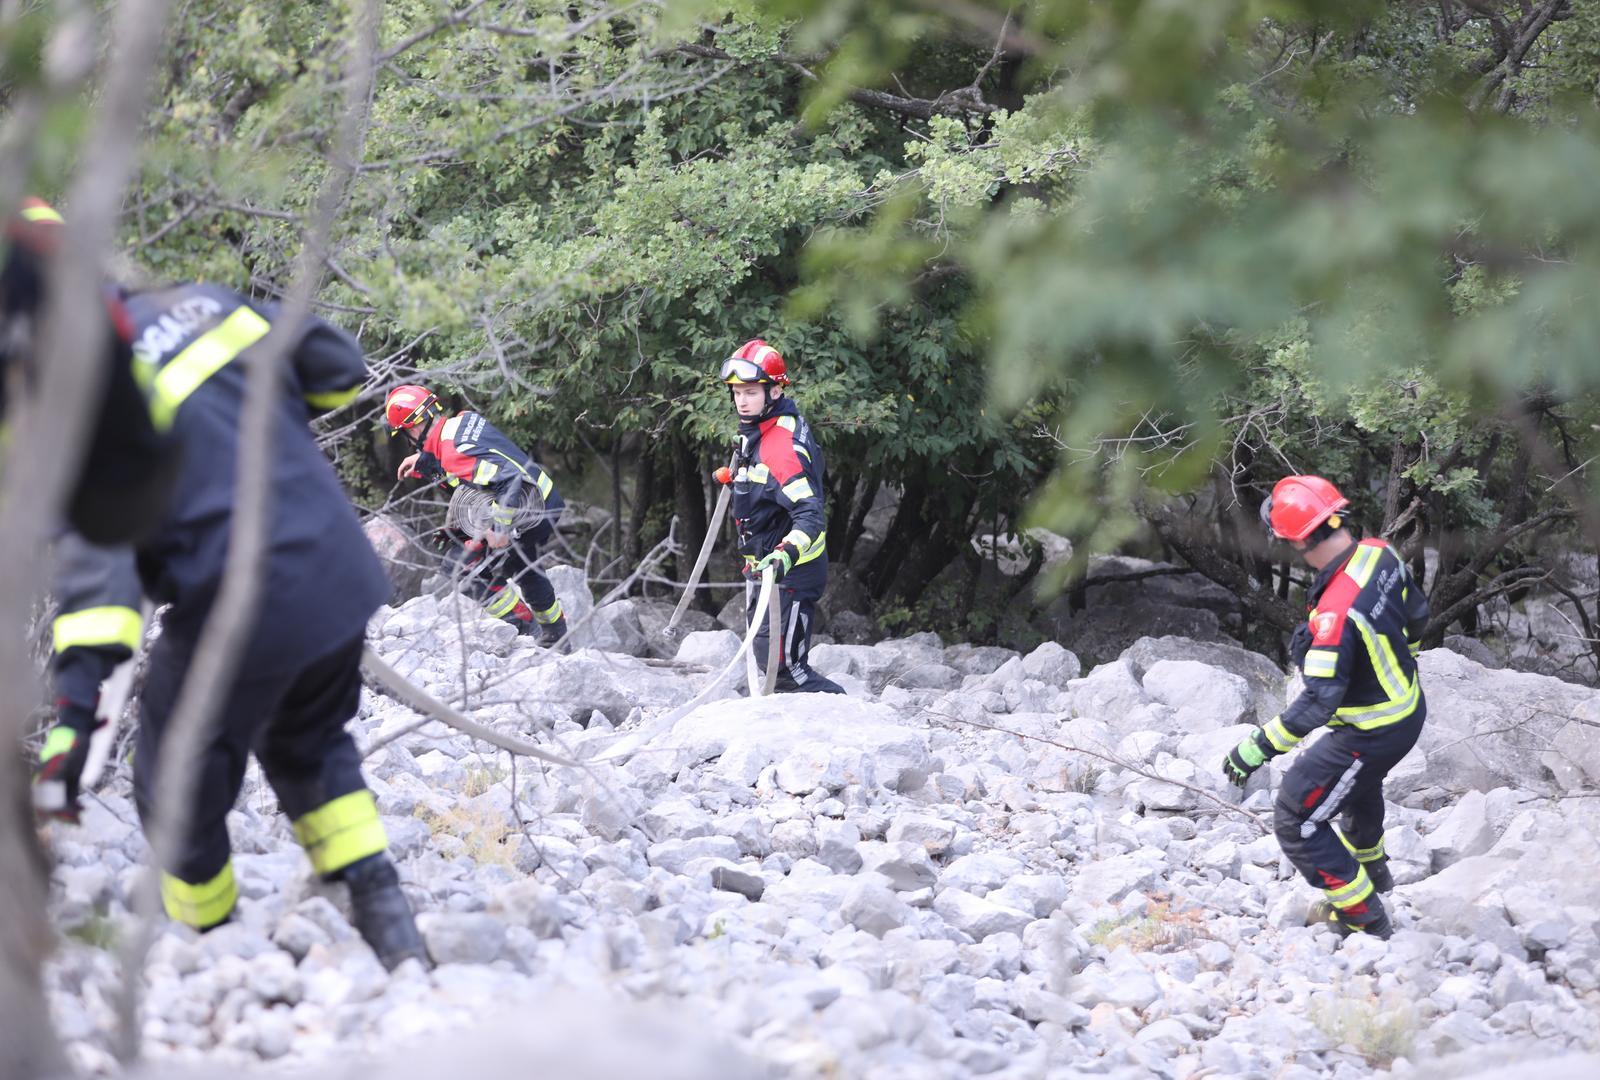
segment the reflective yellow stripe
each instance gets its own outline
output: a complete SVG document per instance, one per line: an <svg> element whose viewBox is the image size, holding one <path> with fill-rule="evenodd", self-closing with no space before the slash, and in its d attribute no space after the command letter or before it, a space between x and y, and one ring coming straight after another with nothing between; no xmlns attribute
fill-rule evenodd
<svg viewBox="0 0 1600 1080"><path fill-rule="evenodd" d="M40 753L39 760L41 765L73 749L77 742L78 735L74 729L58 724L49 731Z"/></svg>
<svg viewBox="0 0 1600 1080"><path fill-rule="evenodd" d="M798 502L804 499L814 497L814 493L808 479L803 476L782 487L782 492L794 502Z"/></svg>
<svg viewBox="0 0 1600 1080"><path fill-rule="evenodd" d="M222 922L232 910L237 900L238 890L231 861L216 875L203 883L191 884L165 872L161 874L160 886L166 914L173 920L200 929L208 928Z"/></svg>
<svg viewBox="0 0 1600 1080"><path fill-rule="evenodd" d="M1414 658L1419 655L1421 648L1421 641L1412 641L1407 644L1409 654Z"/></svg>
<svg viewBox="0 0 1600 1080"><path fill-rule="evenodd" d="M1385 549L1371 546L1361 546L1348 563L1344 573L1355 581L1359 587L1364 588L1370 580L1383 556Z"/></svg>
<svg viewBox="0 0 1600 1080"><path fill-rule="evenodd" d="M537 622L544 625L552 624L562 618L563 612L561 603L558 598L550 607L542 611L536 611L534 615Z"/></svg>
<svg viewBox="0 0 1600 1080"><path fill-rule="evenodd" d="M808 463L811 461L811 456L808 450L803 446L797 443L793 447L796 453L805 458Z"/></svg>
<svg viewBox="0 0 1600 1080"><path fill-rule="evenodd" d="M1414 680L1409 690L1402 699L1365 706L1351 706L1338 709L1330 724L1351 726L1361 730L1370 730L1398 722L1412 715L1420 699L1420 685Z"/></svg>
<svg viewBox="0 0 1600 1080"><path fill-rule="evenodd" d="M776 420L776 425L792 433L796 430L796 425L794 417L790 416L781 416Z"/></svg>
<svg viewBox="0 0 1600 1080"><path fill-rule="evenodd" d="M826 552L826 533L818 537L800 556L795 565L803 565L821 557Z"/></svg>
<svg viewBox="0 0 1600 1080"><path fill-rule="evenodd" d="M1315 649L1307 652L1303 665L1303 671L1306 676L1321 677L1333 677L1336 672L1339 654L1337 650Z"/></svg>
<svg viewBox="0 0 1600 1080"><path fill-rule="evenodd" d="M453 440L462 420L462 416L458 415L447 420L441 430L441 439L446 441Z"/></svg>
<svg viewBox="0 0 1600 1080"><path fill-rule="evenodd" d="M497 475L499 468L497 464L488 460L480 460L476 466L472 480L473 484L486 485Z"/></svg>
<svg viewBox="0 0 1600 1080"><path fill-rule="evenodd" d="M542 498L548 499L554 488L553 482L547 473L542 470L538 470L538 475L536 481L537 488Z"/></svg>
<svg viewBox="0 0 1600 1080"><path fill-rule="evenodd" d="M73 647L86 647L110 645L123 645L133 652L138 649L142 640L142 617L138 610L122 606L101 606L63 614L55 619L52 627L54 652L59 653Z"/></svg>
<svg viewBox="0 0 1600 1080"><path fill-rule="evenodd" d="M1360 612L1352 610L1347 613L1348 620L1357 627L1379 681L1391 701L1401 698L1406 693L1406 685L1400 664L1386 635L1377 631Z"/></svg>
<svg viewBox="0 0 1600 1080"><path fill-rule="evenodd" d="M172 426L177 411L188 397L208 379L246 349L263 338L271 328L268 322L249 307L241 307L166 363L154 376L151 393L150 412L157 429L164 432Z"/></svg>
<svg viewBox="0 0 1600 1080"><path fill-rule="evenodd" d="M801 552L806 551L812 542L812 537L800 530L794 529L784 536L782 542L792 544Z"/></svg>
<svg viewBox="0 0 1600 1080"><path fill-rule="evenodd" d="M485 604L485 611L490 615L497 618L502 618L512 612L517 605L523 598L519 587L514 583L509 583L493 595Z"/></svg>
<svg viewBox="0 0 1600 1080"><path fill-rule="evenodd" d="M495 502L491 502L491 517L495 524L503 526L510 526L514 520L514 511L501 506Z"/></svg>
<svg viewBox="0 0 1600 1080"><path fill-rule="evenodd" d="M348 404L359 396L362 387L358 385L348 389L322 392L312 392L304 394L304 398L313 408L323 411L330 411Z"/></svg>
<svg viewBox="0 0 1600 1080"><path fill-rule="evenodd" d="M383 852L386 848L386 838L371 791L363 789L336 798L296 820L292 825L297 839L306 851L317 873L325 875L335 872L363 858Z"/></svg>
<svg viewBox="0 0 1600 1080"><path fill-rule="evenodd" d="M24 220L31 222L48 222L64 224L64 220L59 213L49 206L36 205L22 208L20 212Z"/></svg>
<svg viewBox="0 0 1600 1080"><path fill-rule="evenodd" d="M1374 892L1374 886L1364 867L1358 866L1358 872L1354 879L1347 885L1338 889L1327 889L1323 890L1329 902L1336 907L1345 909L1359 904Z"/></svg>
<svg viewBox="0 0 1600 1080"><path fill-rule="evenodd" d="M1274 749L1281 753L1286 752L1291 749L1301 741L1303 737L1292 733L1285 727L1280 716L1272 719L1262 729Z"/></svg>
<svg viewBox="0 0 1600 1080"><path fill-rule="evenodd" d="M755 483L765 483L771 472L765 464L758 464L751 467L746 470L746 479Z"/></svg>

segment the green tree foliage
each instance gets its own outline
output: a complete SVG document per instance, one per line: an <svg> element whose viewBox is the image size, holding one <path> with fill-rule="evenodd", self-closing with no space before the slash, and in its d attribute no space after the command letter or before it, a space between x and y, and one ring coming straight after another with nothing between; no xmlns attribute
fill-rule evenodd
<svg viewBox="0 0 1600 1080"><path fill-rule="evenodd" d="M1260 544L1253 510L1277 474L1318 469L1346 482L1367 528L1440 553L1435 609L1469 625L1480 599L1527 585L1539 539L1579 518L1600 536L1587 485L1600 322L1594 267L1600 17L1592 0L1229 0L930 4L915 0L627 5L409 0L388 5L368 153L321 300L366 341L390 381L419 369L567 466L606 462L586 490L619 511L612 543L637 557L676 515L691 544L730 424L724 396L708 375L741 340L762 335L786 353L830 454L834 550L848 557L880 484L902 496L884 551L864 566L873 597L908 604L976 529L1015 530L1024 514L1073 535L1081 555L1150 536L1246 598L1255 616L1280 629L1293 617ZM269 294L282 288L297 224L323 170L336 88L338 19L300 5L213 0L183 6L129 243L159 275L213 277ZM380 498L391 463L362 443L344 461Z"/></svg>

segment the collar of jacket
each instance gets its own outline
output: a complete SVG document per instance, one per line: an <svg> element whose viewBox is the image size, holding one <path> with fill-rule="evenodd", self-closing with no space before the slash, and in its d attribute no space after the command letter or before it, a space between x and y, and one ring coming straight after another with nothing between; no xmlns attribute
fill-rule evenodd
<svg viewBox="0 0 1600 1080"><path fill-rule="evenodd" d="M1318 572L1307 595L1308 607L1314 607L1333 578L1344 569L1359 547L1359 541L1353 541L1349 546L1326 565Z"/></svg>
<svg viewBox="0 0 1600 1080"><path fill-rule="evenodd" d="M739 429L741 436L753 435L758 431L763 431L778 418L784 416L799 416L799 410L791 398L786 394L773 402L769 402L762 414L755 420L740 419Z"/></svg>

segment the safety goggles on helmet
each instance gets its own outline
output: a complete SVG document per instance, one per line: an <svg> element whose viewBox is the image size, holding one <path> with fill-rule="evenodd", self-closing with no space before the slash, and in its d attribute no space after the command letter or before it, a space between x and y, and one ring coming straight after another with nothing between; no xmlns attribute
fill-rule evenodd
<svg viewBox="0 0 1600 1080"><path fill-rule="evenodd" d="M430 406L434 399L430 397L425 399L399 421L390 434L396 434L401 430L410 427L426 418Z"/></svg>
<svg viewBox="0 0 1600 1080"><path fill-rule="evenodd" d="M770 383L775 380L755 362L737 357L732 357L724 361L720 373L720 380L726 383Z"/></svg>

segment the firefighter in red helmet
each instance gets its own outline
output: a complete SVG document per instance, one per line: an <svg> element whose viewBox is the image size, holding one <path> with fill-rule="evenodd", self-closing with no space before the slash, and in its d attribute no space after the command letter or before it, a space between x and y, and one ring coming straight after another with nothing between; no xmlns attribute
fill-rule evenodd
<svg viewBox="0 0 1600 1080"><path fill-rule="evenodd" d="M1426 713L1415 656L1429 613L1426 597L1397 551L1382 539L1355 540L1342 515L1350 503L1330 481L1318 476L1288 476L1279 481L1260 511L1270 539L1287 541L1316 573L1307 595L1308 621L1296 631L1292 652L1304 675L1304 690L1283 712L1246 738L1222 762L1225 775L1240 788L1268 759L1291 750L1324 725L1331 730L1299 754L1285 775L1275 802L1274 827L1282 848L1305 878L1324 892L1310 919L1330 924L1341 935L1363 932L1387 939L1393 928L1380 896L1394 885L1385 854L1383 780L1416 744Z"/></svg>
<svg viewBox="0 0 1600 1080"><path fill-rule="evenodd" d="M536 566L541 546L550 543L565 504L548 473L480 414L468 410L448 418L436 395L421 385L405 384L390 390L385 403L391 436L403 433L417 448L400 466L399 477L425 479L453 492L467 484L490 498L488 527L481 537L448 525L440 535L447 549L447 561L465 569L487 558L499 558L470 579L469 587L489 615L508 621L524 634L538 632L542 643L551 647L563 641L568 629L563 609L550 580Z"/></svg>
<svg viewBox="0 0 1600 1080"><path fill-rule="evenodd" d="M722 364L719 377L727 386L739 420L737 461L732 476L732 509L748 576L756 577L770 565L778 581L773 600L780 604L781 641L776 689L782 692L844 693L843 689L811 668L808 661L813 611L826 586L827 570L823 454L808 423L784 390L791 384L782 355L764 340L753 339L742 346ZM753 643L755 655L764 666L769 655L769 626L764 619ZM750 613L754 614L755 592L750 590Z"/></svg>

